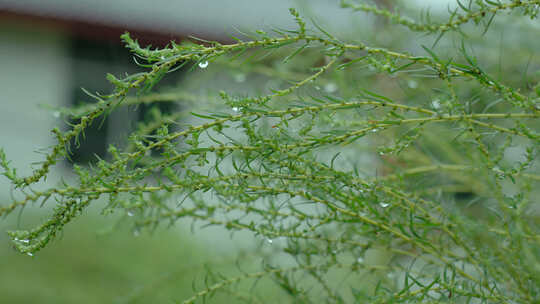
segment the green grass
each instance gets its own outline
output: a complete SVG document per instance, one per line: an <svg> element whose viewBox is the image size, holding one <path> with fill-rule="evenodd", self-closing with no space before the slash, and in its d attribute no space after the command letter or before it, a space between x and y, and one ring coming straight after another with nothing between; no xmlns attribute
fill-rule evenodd
<svg viewBox="0 0 540 304"><path fill-rule="evenodd" d="M169 303L173 299L183 299L192 293L191 284L201 273L203 262L212 260L212 253L201 249L202 247L177 229L157 229L153 234L143 233L137 237L132 235L126 225L119 224L121 229L113 229L105 234L101 233L117 221L92 214L74 222L61 238L46 249L33 256L22 255L9 246L0 246L0 293L2 297L2 303L57 303ZM36 217L26 213L24 219L30 221ZM1 241L7 244L5 233ZM15 223L3 223L9 226Z"/></svg>

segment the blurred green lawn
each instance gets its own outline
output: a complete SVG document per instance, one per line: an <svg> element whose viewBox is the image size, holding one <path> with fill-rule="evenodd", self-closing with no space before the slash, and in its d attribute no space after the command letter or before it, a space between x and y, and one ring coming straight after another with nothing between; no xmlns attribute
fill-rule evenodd
<svg viewBox="0 0 540 304"><path fill-rule="evenodd" d="M0 303L171 303L185 299L194 294L191 282L205 275L203 264L210 261L211 254L204 251L189 235L183 236L175 229L158 229L153 234L143 233L136 238L129 230L127 223L117 225L114 229L110 229L119 220L110 217L104 218L94 211L67 225L63 236L32 257L21 254L11 248L5 230L17 227L15 216L2 220L0 226L2 230L0 252ZM23 217L25 226L40 223L45 211L26 210ZM98 233L105 230L110 232Z"/></svg>

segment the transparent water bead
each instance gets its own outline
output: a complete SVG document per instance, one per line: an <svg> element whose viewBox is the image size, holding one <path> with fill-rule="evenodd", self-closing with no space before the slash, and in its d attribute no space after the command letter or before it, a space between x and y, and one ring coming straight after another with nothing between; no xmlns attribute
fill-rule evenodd
<svg viewBox="0 0 540 304"><path fill-rule="evenodd" d="M416 89L418 86L418 82L414 80L409 80L407 83L409 88L414 89Z"/></svg>
<svg viewBox="0 0 540 304"><path fill-rule="evenodd" d="M237 83L241 83L245 81L246 79L246 75L241 73L234 75L234 79Z"/></svg>
<svg viewBox="0 0 540 304"><path fill-rule="evenodd" d="M22 239L22 240L17 239L18 242L19 240L19 242L27 244L30 243L30 240L26 239Z"/></svg>
<svg viewBox="0 0 540 304"><path fill-rule="evenodd" d="M208 61L201 61L203 62L199 62L198 66L202 69L206 69L204 68L208 67L208 63L209 65Z"/></svg>
<svg viewBox="0 0 540 304"><path fill-rule="evenodd" d="M131 217L135 214L131 211L128 211L127 214L130 218Z"/></svg>
<svg viewBox="0 0 540 304"><path fill-rule="evenodd" d="M389 206L390 204L389 203L381 202L380 205L382 208L385 208Z"/></svg>
<svg viewBox="0 0 540 304"><path fill-rule="evenodd" d="M440 100L438 99L436 99L432 101L432 107L435 109L439 109L441 105L440 102Z"/></svg>
<svg viewBox="0 0 540 304"><path fill-rule="evenodd" d="M324 91L328 93L333 93L337 91L337 89L338 89L336 84L334 83L329 83L324 86Z"/></svg>
<svg viewBox="0 0 540 304"><path fill-rule="evenodd" d="M54 111L52 115L53 115L54 118L59 118L61 114L59 111Z"/></svg>
<svg viewBox="0 0 540 304"><path fill-rule="evenodd" d="M25 253L29 256L34 256L33 253L29 252Z"/></svg>
<svg viewBox="0 0 540 304"><path fill-rule="evenodd" d="M240 111L240 108L238 107L232 107L232 109L235 113L236 112Z"/></svg>
<svg viewBox="0 0 540 304"><path fill-rule="evenodd" d="M364 261L364 259L362 257L358 257L357 260L358 263L363 263Z"/></svg>
<svg viewBox="0 0 540 304"><path fill-rule="evenodd" d="M273 242L273 240L271 239L267 239L267 242L270 244L274 243Z"/></svg>
<svg viewBox="0 0 540 304"><path fill-rule="evenodd" d="M497 179L502 180L507 176L505 174L500 167L496 166L495 165L492 169L492 170L495 174L497 178Z"/></svg>

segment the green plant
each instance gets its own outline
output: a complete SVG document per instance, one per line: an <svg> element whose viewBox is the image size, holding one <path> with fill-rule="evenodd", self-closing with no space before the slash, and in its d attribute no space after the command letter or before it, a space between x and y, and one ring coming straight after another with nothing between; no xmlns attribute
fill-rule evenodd
<svg viewBox="0 0 540 304"><path fill-rule="evenodd" d="M243 301L259 302L255 291L245 294L243 283L269 277L293 303L397 302L508 303L534 303L540 301L540 221L538 160L540 103L540 62L535 57L534 24L523 22L525 15L536 21L540 1L503 1L471 0L450 11L447 21L438 22L425 13L421 22L372 5L342 1L343 8L372 13L383 20L375 32L363 31L366 40L386 45L385 49L331 34L314 21L308 23L292 8L291 13L298 26L295 30L256 31L230 44L201 40L155 49L142 47L126 33L121 37L146 71L120 79L110 74L106 76L116 88L110 95L88 94L99 102L76 109L60 109L63 116L81 120L68 131L52 130L59 142L32 176L20 177L1 152L3 172L23 197L1 207L0 215L6 215L31 203L44 204L52 198L57 204L50 218L34 229L8 232L18 250L31 255L43 248L89 205L105 197L104 213L123 212L133 215L133 230L149 229L184 219L266 239L273 251L254 253L266 257L259 271L224 276L208 270L208 285L183 303L190 303L222 292ZM157 111L130 136L127 147L110 146L108 159L101 159L89 168L75 165L73 171L79 179L43 191L30 188L46 178L56 161L69 156L69 141L80 139L88 125L118 107L181 101L184 109L167 116ZM275 81L276 88L254 97L223 92L202 97L186 91L151 93L151 89L167 74L188 65L205 69L220 65L226 71L235 70ZM504 28L515 42L499 45L498 34ZM268 90L255 81L246 83L251 90ZM506 47L516 58L498 58ZM411 36L425 42L410 44ZM193 121L186 125L178 125L188 119Z"/></svg>

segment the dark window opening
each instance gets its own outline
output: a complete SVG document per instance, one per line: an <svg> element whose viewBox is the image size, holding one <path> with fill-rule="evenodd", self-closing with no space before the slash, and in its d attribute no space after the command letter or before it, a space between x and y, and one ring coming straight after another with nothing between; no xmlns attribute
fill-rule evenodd
<svg viewBox="0 0 540 304"><path fill-rule="evenodd" d="M120 40L116 41L105 41L89 40L76 37L71 40L72 81L72 95L70 107L75 107L85 104L98 102L85 93L81 87L92 93L98 92L106 94L110 93L114 87L106 79L106 74L110 73L118 77L139 72L143 70L134 63L131 52L123 46ZM96 118L78 139L78 144L73 139L70 145L70 153L69 158L71 163L84 164L95 162L98 158L105 158L108 146L113 144L122 146L126 144L128 135L135 130L137 123L146 119L153 107L157 107L163 115L171 114L176 108L175 103L161 102L154 104L142 104L137 106L119 107L108 116ZM158 91L160 87L176 85L180 79L183 71L178 71L165 77L153 91ZM81 120L72 120L68 123L75 124Z"/></svg>

